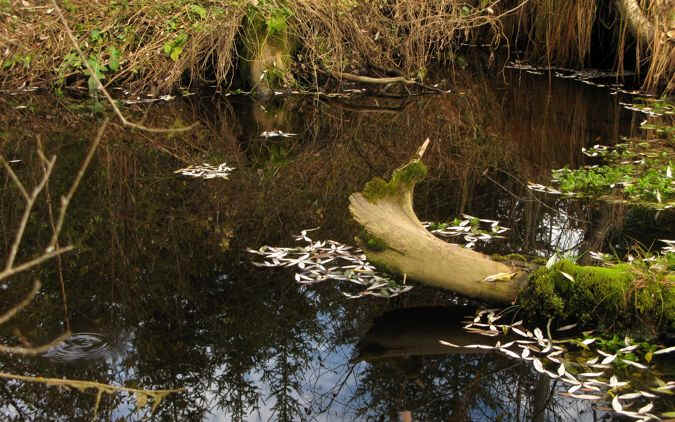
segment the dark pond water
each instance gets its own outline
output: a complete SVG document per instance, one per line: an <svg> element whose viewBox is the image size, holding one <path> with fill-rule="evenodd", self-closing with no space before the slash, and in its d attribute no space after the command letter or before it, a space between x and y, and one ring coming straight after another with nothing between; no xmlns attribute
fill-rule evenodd
<svg viewBox="0 0 675 422"><path fill-rule="evenodd" d="M2 285L1 306L4 311L24 297L36 277L44 286L32 304L0 329L5 344L44 344L70 327L74 337L37 357L0 355L1 373L95 381L141 389L183 389L165 397L153 414L152 420L306 420L329 421L356 420L483 421L608 420L607 405L569 399L554 392L557 384L521 362L486 353L458 354L438 346L437 339L461 336L456 324L472 310L452 308L452 294L420 286L399 297L349 300L343 294L350 287L329 281L308 287L295 283L292 271L254 267L246 248L267 245L295 246L294 235L306 228L321 227L311 237L351 243L359 230L347 212L348 197L372 177L386 174L406 160L427 136L433 141L426 155L431 176L416 189L416 211L422 220L444 221L464 213L498 220L510 229L505 239L477 246L486 252L519 252L547 257L556 251L622 251L639 242L649 248L659 238L674 238L674 214L535 194L526 190L526 181L547 182L551 169L585 164L581 147L618 142L622 136L644 136L638 126L645 116L621 107L622 96L572 80L510 71L502 79L456 76L450 94L402 98L374 96L330 99L310 96L278 97L261 104L247 98L198 95L126 107L127 115L152 127L170 127L200 122L193 132L169 135L136 132L111 125L69 211L61 242L78 248ZM33 93L0 98L0 150L20 177L31 187L42 172L34 152L37 138L58 160L48 187L52 199L66 191L103 117L90 114L87 104ZM96 393L18 381L1 381L0 386L0 420L141 420L148 417L149 405L138 410L137 396L122 392L102 395L95 415ZM5 171L0 178L0 250L5 258L24 208ZM17 262L41 252L51 236L49 207L42 197L29 221ZM230 179L195 179L174 174L182 166L204 162L234 166ZM296 136L262 138L262 132L277 129ZM60 279L64 283L67 302L66 319Z"/></svg>

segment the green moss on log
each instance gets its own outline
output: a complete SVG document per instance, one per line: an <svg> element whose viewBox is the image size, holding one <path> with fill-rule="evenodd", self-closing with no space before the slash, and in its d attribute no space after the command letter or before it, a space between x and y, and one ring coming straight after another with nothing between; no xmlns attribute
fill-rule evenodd
<svg viewBox="0 0 675 422"><path fill-rule="evenodd" d="M528 315L567 321L577 321L583 324L616 329L641 328L654 331L671 330L675 329L675 292L669 279L671 275L661 278L648 276L629 264L620 264L610 267L594 267L577 265L565 260L554 265L551 269L540 268L531 275L530 282L518 301Z"/></svg>
<svg viewBox="0 0 675 422"><path fill-rule="evenodd" d="M400 194L403 190L411 188L416 183L424 179L428 172L427 167L419 160L412 160L412 161L394 171L389 182L378 177L374 178L366 184L362 192L363 196L368 200L372 202L378 199L389 196L394 196Z"/></svg>
<svg viewBox="0 0 675 422"><path fill-rule="evenodd" d="M385 241L375 236L364 230L362 230L358 237L357 242L363 247L371 251L380 252L386 250L388 246Z"/></svg>

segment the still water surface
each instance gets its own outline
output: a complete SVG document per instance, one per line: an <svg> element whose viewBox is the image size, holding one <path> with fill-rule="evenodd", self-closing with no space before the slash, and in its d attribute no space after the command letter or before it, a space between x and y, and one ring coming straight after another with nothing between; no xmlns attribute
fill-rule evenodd
<svg viewBox="0 0 675 422"><path fill-rule="evenodd" d="M438 345L437 339L458 336L458 322L472 310L452 307L455 297L437 289L418 287L400 297L348 300L342 293L350 288L331 281L307 287L296 284L290 271L254 267L246 249L269 245L293 246L295 234L306 228L321 227L311 237L351 243L358 229L347 213L347 198L373 176L384 175L405 161L427 136L433 141L426 158L431 176L416 189L416 210L422 220L445 221L463 213L493 219L510 228L505 239L477 246L485 252L517 252L547 257L555 251L623 250L637 242L650 246L658 238L674 238L674 214L531 194L524 186L527 181L547 183L551 168L584 165L583 146L616 143L623 136L643 136L638 125L645 117L618 104L627 98L570 80L511 71L503 80L467 77L454 80L451 94L405 98L383 97L279 97L262 104L246 98L197 95L164 102L130 105L127 113L149 125L168 127L200 122L199 128L186 134L162 135L132 132L116 126L109 129L70 210L62 241L76 244L78 250L3 285L2 310L23 298L33 277L45 285L32 306L2 328L2 335L15 345L20 337L42 345L69 325L75 336L40 357L0 356L2 373L89 380L146 389L184 389L166 397L155 411L153 420L306 420L315 421L370 420L470 421L595 420L609 415L587 402L567 399L554 393L555 383L524 364L492 354L456 354ZM58 160L49 188L53 198L67 188L100 122L76 102L39 95L16 95L3 99L1 150L24 180L36 181L40 171L34 155L37 136ZM91 420L97 394L11 381L0 386L0 420ZM23 208L5 173L0 178L0 250L7 251ZM129 421L147 418L149 406L137 410L137 396L118 393L102 395L96 419ZM48 207L42 202L30 222L20 258L35 254L49 240ZM201 162L234 166L230 179L194 179L173 174L176 169ZM277 130L296 135L285 137L262 137L262 132ZM61 277L67 290L67 320L60 288Z"/></svg>

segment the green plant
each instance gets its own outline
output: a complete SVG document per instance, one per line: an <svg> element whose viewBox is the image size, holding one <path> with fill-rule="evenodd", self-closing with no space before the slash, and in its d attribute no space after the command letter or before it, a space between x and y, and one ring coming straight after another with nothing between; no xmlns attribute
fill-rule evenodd
<svg viewBox="0 0 675 422"><path fill-rule="evenodd" d="M675 181L672 170L672 146L667 141L651 140L647 142L630 141L610 147L599 145L583 150L585 155L603 160L605 164L588 166L573 170L566 168L553 170L553 179L561 193L581 195L611 195L630 202L638 202L659 207L668 206L675 200Z"/></svg>
<svg viewBox="0 0 675 422"><path fill-rule="evenodd" d="M108 72L108 67L105 65L100 63L96 56L91 55L88 60L88 62L91 67L93 71L94 75L89 72L89 70L85 70L85 75L89 75L88 82L88 86L90 93L95 93L98 88L96 80L94 76L100 80L104 80L105 78L104 72Z"/></svg>
<svg viewBox="0 0 675 422"><path fill-rule="evenodd" d="M108 51L109 55L108 67L111 71L116 72L118 69L119 71L121 54L120 50L113 46L109 47Z"/></svg>
<svg viewBox="0 0 675 422"><path fill-rule="evenodd" d="M170 41L168 41L164 44L162 49L164 53L174 61L177 61L188 39L188 35L185 33L179 33L177 37Z"/></svg>
<svg viewBox="0 0 675 422"><path fill-rule="evenodd" d="M191 4L190 7L190 12L196 15L201 19L205 19L207 16L207 10L203 7L199 5L195 4Z"/></svg>

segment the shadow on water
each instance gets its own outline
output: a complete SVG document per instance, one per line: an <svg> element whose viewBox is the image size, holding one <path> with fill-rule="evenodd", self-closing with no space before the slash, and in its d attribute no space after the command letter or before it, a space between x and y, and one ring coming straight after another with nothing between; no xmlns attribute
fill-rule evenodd
<svg viewBox="0 0 675 422"><path fill-rule="evenodd" d="M447 220L461 213L496 219L512 229L505 240L482 247L489 252L517 252L546 256L555 251L609 250L639 242L650 247L656 238L673 238L673 215L612 205L534 195L525 188L527 180L547 182L551 168L584 164L581 146L615 143L621 136L639 136L639 116L620 107L618 97L565 80L516 73L506 75L507 83L468 77L454 81L460 88L450 94L407 98L377 97L350 98L280 97L262 105L247 98L186 97L167 104L129 105L126 113L157 128L199 121L198 129L181 135L156 135L111 127L70 210L62 239L78 246L76 251L9 282L0 298L1 310L22 299L33 277L43 281L43 291L21 317L0 328L4 341L15 344L25 338L37 344L60 334L64 323L59 278L65 279L70 326L79 337L42 357L0 356L1 371L24 375L91 380L149 389L184 388L184 392L168 396L155 413L156 420L384 420L412 415L417 420L592 420L594 410L585 402L562 402L550 393L550 385L521 364L488 354L443 354L410 344L387 359L358 356L375 318L391 310L446 305L453 295L421 286L395 299L346 300L331 281L308 288L296 284L288 271L253 268L246 247L293 244L292 235L308 227L322 227L314 236L351 243L358 229L347 213L347 198L373 176L385 174L407 159L427 136L434 142L427 153L430 176L415 192L416 210L423 220ZM39 95L0 98L0 150L23 180L35 181L40 172L34 149L37 136L59 160L49 187L51 198L57 198L67 186L97 128L98 118L82 111L83 104ZM95 393L59 390L38 384L2 382L0 413L8 420L91 420ZM7 252L22 210L18 195L4 172L0 178L0 250ZM149 413L148 408L136 409L136 397L119 394L103 396L98 414L101 420L139 420ZM42 201L28 226L20 258L36 254L49 236L48 206ZM201 180L174 175L175 169L202 162L236 167L229 180ZM461 317L444 309L415 334L427 339L451 329ZM262 132L277 130L295 134L288 137L262 137ZM409 320L393 329L416 333Z"/></svg>

